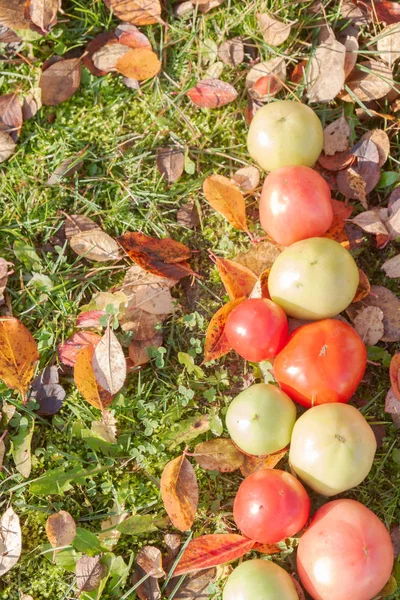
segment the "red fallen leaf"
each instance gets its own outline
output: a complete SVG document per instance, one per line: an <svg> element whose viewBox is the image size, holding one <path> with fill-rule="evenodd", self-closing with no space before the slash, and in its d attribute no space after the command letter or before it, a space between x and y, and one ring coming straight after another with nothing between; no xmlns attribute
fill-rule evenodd
<svg viewBox="0 0 400 600"><path fill-rule="evenodd" d="M359 283L357 288L356 293L352 301L353 303L361 301L369 295L371 290L371 286L367 276L363 270L359 268Z"/></svg>
<svg viewBox="0 0 400 600"><path fill-rule="evenodd" d="M277 76L273 74L269 74L259 78L253 85L251 89L253 94L256 99L264 100L274 96L282 89L283 83L281 79Z"/></svg>
<svg viewBox="0 0 400 600"><path fill-rule="evenodd" d="M186 92L186 94L195 105L204 108L217 108L230 103L237 98L238 94L234 87L229 84L218 79L207 79L198 82L195 86Z"/></svg>
<svg viewBox="0 0 400 600"><path fill-rule="evenodd" d="M330 171L339 171L348 167L355 161L355 157L350 149L336 153L332 155L326 155L322 152L318 159L318 163L322 165L322 167Z"/></svg>
<svg viewBox="0 0 400 600"><path fill-rule="evenodd" d="M230 300L234 300L245 296L249 296L253 289L257 281L257 276L248 268L234 261L216 256L216 255L209 250L210 257L217 267L223 283Z"/></svg>
<svg viewBox="0 0 400 600"><path fill-rule="evenodd" d="M378 1L380 0L369 1L365 0L359 4L362 4L368 8L373 18L377 17L378 21L384 22L388 25L400 22L400 4L397 2L384 0Z"/></svg>
<svg viewBox="0 0 400 600"><path fill-rule="evenodd" d="M58 346L58 355L61 362L66 365L72 367L74 366L78 355L81 349L87 346L95 347L102 338L98 334L90 332L77 332L70 337L64 344L60 343Z"/></svg>
<svg viewBox="0 0 400 600"><path fill-rule="evenodd" d="M349 205L344 202L332 199L333 216L333 220L331 226L324 236L337 241L344 241L340 238L343 231L347 220L351 215L354 209L353 207Z"/></svg>
<svg viewBox="0 0 400 600"><path fill-rule="evenodd" d="M255 541L237 534L211 534L198 537L190 542L183 553L174 571L174 576L180 575L226 563L238 559L250 551L255 546Z"/></svg>
<svg viewBox="0 0 400 600"><path fill-rule="evenodd" d="M400 401L400 353L395 353L391 360L389 371L391 384L391 389L396 396Z"/></svg>
<svg viewBox="0 0 400 600"><path fill-rule="evenodd" d="M103 316L107 314L104 310L90 310L92 311L87 311L80 314L77 319L76 324L77 327L82 328L101 327L99 320Z"/></svg>
<svg viewBox="0 0 400 600"><path fill-rule="evenodd" d="M16 142L22 127L23 121L22 109L17 95L17 93L0 96L0 130L10 135L12 139Z"/></svg>
<svg viewBox="0 0 400 600"><path fill-rule="evenodd" d="M145 270L159 276L178 280L189 275L196 275L185 260L191 257L191 250L185 245L170 238L153 238L140 232L129 232L118 238L118 241L133 261Z"/></svg>
<svg viewBox="0 0 400 600"><path fill-rule="evenodd" d="M150 42L146 35L141 32L136 26L129 23L122 23L115 29L115 34L119 41L119 43L130 47L134 49L137 48L151 48L152 47Z"/></svg>
<svg viewBox="0 0 400 600"><path fill-rule="evenodd" d="M309 61L305 60L303 60L297 64L293 70L290 78L291 82L295 84L299 84L303 82L305 82L305 75L307 63Z"/></svg>
<svg viewBox="0 0 400 600"><path fill-rule="evenodd" d="M224 332L227 318L231 311L247 298L243 297L238 299L232 300L219 309L212 318L207 329L204 351L204 362L208 362L224 356L226 354L232 349Z"/></svg>

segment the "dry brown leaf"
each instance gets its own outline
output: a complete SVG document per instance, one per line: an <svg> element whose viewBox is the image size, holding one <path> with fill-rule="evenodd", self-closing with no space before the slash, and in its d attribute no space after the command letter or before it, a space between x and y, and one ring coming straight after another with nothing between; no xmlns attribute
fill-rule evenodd
<svg viewBox="0 0 400 600"><path fill-rule="evenodd" d="M325 37L324 41L317 47L315 52L310 61L307 72L307 96L311 102L328 102L332 100L337 96L344 86L345 76L344 67L346 50L345 46L336 39L332 30L326 25L328 33Z"/></svg>
<svg viewBox="0 0 400 600"><path fill-rule="evenodd" d="M256 100L264 101L268 100L270 96L273 96L282 89L282 82L286 81L287 72L285 59L282 57L275 57L275 58L256 64L251 68L246 77L245 85L248 90L251 97Z"/></svg>
<svg viewBox="0 0 400 600"><path fill-rule="evenodd" d="M49 516L46 522L46 535L52 547L58 550L71 544L75 537L76 533L76 524L69 512L62 510ZM55 549L54 555L55 557L56 550Z"/></svg>
<svg viewBox="0 0 400 600"><path fill-rule="evenodd" d="M260 175L259 171L256 167L252 166L248 166L240 169L235 172L231 179L244 193L249 193L253 191L258 187L260 180Z"/></svg>
<svg viewBox="0 0 400 600"><path fill-rule="evenodd" d="M106 5L112 10L116 17L123 21L131 23L138 26L149 25L154 24L161 21L161 5L159 0L106 0Z"/></svg>
<svg viewBox="0 0 400 600"><path fill-rule="evenodd" d="M86 51L83 57L83 64L93 75L98 76L102 76L107 73L98 69L97 69L93 62L93 58L94 54L98 51L104 46L110 42L115 44L119 41L114 31L99 33L95 38L90 41L86 48Z"/></svg>
<svg viewBox="0 0 400 600"><path fill-rule="evenodd" d="M329 156L322 153L318 158L318 163L325 169L329 171L334 171L336 172L345 169L349 167L355 162L356 158L349 148L346 150L341 152L337 152L334 154Z"/></svg>
<svg viewBox="0 0 400 600"><path fill-rule="evenodd" d="M190 229L197 227L200 223L200 220L196 204L195 204L194 200L190 200L179 209L177 213L177 221L179 225L186 227Z"/></svg>
<svg viewBox="0 0 400 600"><path fill-rule="evenodd" d="M378 162L374 162L367 160L362 160L358 159L358 164L355 166L353 165L346 169L338 172L337 177L337 186L339 191L347 198L356 199L360 201L364 208L368 209L367 199L367 195L375 188L379 181L380 177L380 170ZM369 144L376 146L370 140Z"/></svg>
<svg viewBox="0 0 400 600"><path fill-rule="evenodd" d="M252 245L248 252L239 254L235 257L235 261L246 267L258 276L259 276L267 269L271 268L274 262L281 252L281 248L278 246L268 241L263 241Z"/></svg>
<svg viewBox="0 0 400 600"><path fill-rule="evenodd" d="M156 54L151 49L145 48L138 48L130 50L121 57L116 63L116 67L117 71L126 77L141 81L151 78L158 74L161 68L161 63Z"/></svg>
<svg viewBox="0 0 400 600"><path fill-rule="evenodd" d="M350 305L346 312L352 321L360 311L367 306L375 306L381 309L383 313L384 334L381 341L396 342L400 340L400 299L388 289L382 286L371 285L371 294L359 303Z"/></svg>
<svg viewBox="0 0 400 600"><path fill-rule="evenodd" d="M37 346L33 337L27 328L17 319L13 317L0 317L0 377L9 388L18 390L21 394L24 397L34 373L39 356Z"/></svg>
<svg viewBox="0 0 400 600"><path fill-rule="evenodd" d="M377 48L380 54L380 58L387 63L391 67L396 60L400 57L400 22L386 26L380 33L377 38Z"/></svg>
<svg viewBox="0 0 400 600"><path fill-rule="evenodd" d="M93 220L88 217L84 215L74 215L76 214L69 215L65 214L66 219L64 227L65 233L65 237L69 240L74 236L78 234L86 231L90 231L94 229L101 229Z"/></svg>
<svg viewBox="0 0 400 600"><path fill-rule="evenodd" d="M128 46L116 43L114 40L102 46L102 47L92 54L92 60L95 67L104 74L118 71L117 66L117 61L130 51Z"/></svg>
<svg viewBox="0 0 400 600"><path fill-rule="evenodd" d="M380 212L381 218L382 218L389 233L391 239L394 240L400 237L400 197L399 199L389 204L387 209L382 209Z"/></svg>
<svg viewBox="0 0 400 600"><path fill-rule="evenodd" d="M233 39L224 41L218 48L218 56L219 60L228 65L234 67L242 63L244 59L244 46L243 41L239 38L233 38Z"/></svg>
<svg viewBox="0 0 400 600"><path fill-rule="evenodd" d="M240 468L243 463L244 456L237 448L230 439L216 438L196 445L193 456L198 464L205 470L216 470L223 473L228 472L232 472Z"/></svg>
<svg viewBox="0 0 400 600"><path fill-rule="evenodd" d="M7 285L9 275L14 271L11 270L12 264L12 263L7 262L5 259L0 257L0 298L1 298Z"/></svg>
<svg viewBox="0 0 400 600"><path fill-rule="evenodd" d="M18 561L20 557L22 548L22 538L19 518L11 506L3 514L0 519L0 530L1 534L0 538L1 542L0 553L0 577L6 574Z"/></svg>
<svg viewBox="0 0 400 600"><path fill-rule="evenodd" d="M221 307L213 316L207 328L206 337L204 348L204 363L221 357L228 353L232 348L225 334L225 325L228 316L233 309L247 298L243 297L238 299L232 300Z"/></svg>
<svg viewBox="0 0 400 600"><path fill-rule="evenodd" d="M63 177L69 177L76 173L83 165L84 161L81 157L86 153L86 149L83 149L74 156L72 156L62 161L54 170L49 177L47 181L47 185L54 185L59 184Z"/></svg>
<svg viewBox="0 0 400 600"><path fill-rule="evenodd" d="M93 421L91 426L91 430L97 435L101 437L109 443L113 444L117 442L117 423L115 418L111 411L103 410L102 415L101 421Z"/></svg>
<svg viewBox="0 0 400 600"><path fill-rule="evenodd" d="M378 248L379 247L384 247L390 239L390 235L382 219L384 210L387 216L388 209L382 209L380 210L374 209L372 210L363 212L352 219L350 221L368 233L375 235Z"/></svg>
<svg viewBox="0 0 400 600"><path fill-rule="evenodd" d="M263 37L266 43L272 46L278 46L285 42L289 36L291 31L292 23L284 23L276 19L270 13L258 13L257 18Z"/></svg>
<svg viewBox="0 0 400 600"><path fill-rule="evenodd" d="M199 5L199 11L202 13L206 13L217 7L218 7L226 1L227 0L191 0L195 3Z"/></svg>
<svg viewBox="0 0 400 600"><path fill-rule="evenodd" d="M168 515L175 527L181 531L186 531L191 528L195 517L198 503L198 486L196 476L193 467L183 454L182 455L167 463L163 471L160 482L161 492L164 505Z"/></svg>
<svg viewBox="0 0 400 600"><path fill-rule="evenodd" d="M384 334L383 313L381 309L375 306L368 306L358 313L353 322L354 327L366 346L374 346L379 342Z"/></svg>
<svg viewBox="0 0 400 600"><path fill-rule="evenodd" d="M118 260L120 257L120 249L116 241L100 229L92 229L75 235L70 238L70 246L75 253L87 259L98 262L106 262L112 260Z"/></svg>
<svg viewBox="0 0 400 600"><path fill-rule="evenodd" d="M218 108L232 102L237 98L238 94L233 86L219 79L211 78L199 81L196 85L187 91L186 94L195 105L204 108Z"/></svg>
<svg viewBox="0 0 400 600"><path fill-rule="evenodd" d="M130 359L132 363L132 368L140 366L149 363L150 359L147 352L148 348L153 347L158 348L162 345L163 341L163 336L161 333L157 333L153 338L144 340L133 340L129 346L128 350Z"/></svg>
<svg viewBox="0 0 400 600"><path fill-rule="evenodd" d="M16 142L22 127L23 121L22 108L16 93L0 96L0 130L10 135L15 142Z"/></svg>
<svg viewBox="0 0 400 600"><path fill-rule="evenodd" d="M381 268L385 272L388 277L393 278L400 278L400 254L399 254L384 262Z"/></svg>
<svg viewBox="0 0 400 600"><path fill-rule="evenodd" d="M380 129L374 129L365 133L360 139L359 144L370 141L374 144L378 152L378 161L379 167L382 167L386 161L390 153L390 142L389 138L387 134L384 130Z"/></svg>
<svg viewBox="0 0 400 600"><path fill-rule="evenodd" d="M108 391L111 395L115 395L123 386L126 378L126 361L122 347L116 336L109 326L108 326L103 336L95 348L92 360L92 366L96 381L104 390Z"/></svg>
<svg viewBox="0 0 400 600"><path fill-rule="evenodd" d="M46 34L54 27L57 22L57 13L61 7L61 0L27 0L25 7L26 16L30 20L40 33Z"/></svg>
<svg viewBox="0 0 400 600"><path fill-rule="evenodd" d="M162 595L159 584L158 579L153 577L148 577L145 571L138 565L137 565L134 573L132 579L132 583L139 586L135 590L136 596L141 600L161 600ZM142 583L139 582L143 579Z"/></svg>
<svg viewBox="0 0 400 600"><path fill-rule="evenodd" d="M52 106L57 105L69 99L79 88L81 80L81 59L61 59L51 65L43 71L40 79L39 86L42 92L42 103L47 106Z"/></svg>
<svg viewBox="0 0 400 600"><path fill-rule="evenodd" d="M166 575L162 565L162 555L161 551L157 548L153 546L144 546L139 552L136 557L136 562L143 570L146 573L152 577L160 578Z"/></svg>
<svg viewBox="0 0 400 600"><path fill-rule="evenodd" d="M400 428L400 400L391 388L387 394L385 400L385 412L391 414L393 420L397 427Z"/></svg>
<svg viewBox="0 0 400 600"><path fill-rule="evenodd" d="M182 149L177 147L165 147L156 149L156 163L159 173L163 176L165 181L169 184L173 183L179 179L183 173L184 169L184 153Z"/></svg>
<svg viewBox="0 0 400 600"><path fill-rule="evenodd" d="M339 97L346 102L354 102L354 95L363 102L367 102L379 99L387 95L391 90L393 86L393 77L391 69L384 63L373 60L358 63L345 83L351 90L352 94L346 92Z"/></svg>
<svg viewBox="0 0 400 600"><path fill-rule="evenodd" d="M25 13L25 8L26 0L0 0L0 24L14 30L19 30L30 29L31 23Z"/></svg>
<svg viewBox="0 0 400 600"><path fill-rule="evenodd" d="M243 231L248 232L245 210L245 202L241 191L237 186L224 176L218 175L211 175L204 180L203 187L203 192L206 199L213 208L227 219L233 227Z"/></svg>
<svg viewBox="0 0 400 600"><path fill-rule="evenodd" d="M346 151L349 145L350 128L343 114L342 116L337 119L324 128L324 142L323 149L326 155L330 156L336 153Z"/></svg>
<svg viewBox="0 0 400 600"><path fill-rule="evenodd" d="M74 366L74 381L79 391L86 400L93 406L98 409L103 410L111 403L113 398L111 394L97 383L92 364L95 348L92 346L85 346L79 353Z"/></svg>
<svg viewBox="0 0 400 600"><path fill-rule="evenodd" d="M370 294L371 286L368 277L362 269L358 268L359 276L359 281L355 296L352 301L354 303L358 302L362 300Z"/></svg>
<svg viewBox="0 0 400 600"><path fill-rule="evenodd" d="M346 80L350 74L353 70L357 62L359 46L358 41L356 37L352 35L347 35L344 41L344 45L346 50L344 66L345 76Z"/></svg>
<svg viewBox="0 0 400 600"><path fill-rule="evenodd" d="M347 21L351 21L355 25L359 26L362 25L369 24L371 20L370 16L366 7L360 4L356 4L351 0L343 0L339 6L342 17Z"/></svg>
<svg viewBox="0 0 400 600"><path fill-rule="evenodd" d="M4 162L14 154L16 147L15 143L10 135L0 130L0 163Z"/></svg>
<svg viewBox="0 0 400 600"><path fill-rule="evenodd" d="M114 513L107 519L101 522L101 526L102 532L98 534L98 538L101 543L106 546L110 549L117 543L121 535L121 533L117 528L118 525L128 517L128 513L124 511L124 507L115 502L110 512Z"/></svg>
<svg viewBox="0 0 400 600"><path fill-rule="evenodd" d="M241 470L242 474L246 477L257 471L264 469L273 469L288 452L288 448L286 448L274 454L263 456L253 456L244 454L244 461Z"/></svg>
<svg viewBox="0 0 400 600"><path fill-rule="evenodd" d="M207 600L210 598L209 589L209 584L217 578L217 568L211 568L204 570L198 571L186 575L178 590L175 593L175 589L181 577L172 577L167 586L165 591L169 596L173 594L174 600Z"/></svg>
<svg viewBox="0 0 400 600"><path fill-rule="evenodd" d="M107 572L107 565L100 563L101 556L90 557L83 554L76 564L76 576L77 586L79 594L83 591L89 592L98 588L102 579L104 578Z"/></svg>

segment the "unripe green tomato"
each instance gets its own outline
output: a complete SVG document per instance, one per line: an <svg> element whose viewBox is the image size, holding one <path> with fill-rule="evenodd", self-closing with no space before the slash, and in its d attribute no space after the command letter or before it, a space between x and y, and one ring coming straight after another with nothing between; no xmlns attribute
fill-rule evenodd
<svg viewBox="0 0 400 600"><path fill-rule="evenodd" d="M289 574L282 568L276 564L270 561L259 559L245 561L233 570L226 583L223 592L223 600L299 600L295 586Z"/></svg>
<svg viewBox="0 0 400 600"><path fill-rule="evenodd" d="M285 166L300 165L312 167L322 151L324 138L322 124L313 110L306 105L296 101L279 100L271 102L257 111L250 124L247 142L249 152L252 157L264 170L269 171Z"/></svg>
<svg viewBox="0 0 400 600"><path fill-rule="evenodd" d="M357 266L351 254L337 242L328 238L310 238L295 243L285 249L276 259L271 269L268 280L268 287L271 300L282 307L286 314L299 319L310 320L318 320L333 317L348 307L354 298L359 282L359 274Z"/></svg>
<svg viewBox="0 0 400 600"><path fill-rule="evenodd" d="M296 408L294 402L283 392L275 386L265 383L252 385L242 392L231 402L226 415L226 425L232 439L238 447L246 453L253 455L263 455L277 452L289 444L293 427L296 419Z"/></svg>
<svg viewBox="0 0 400 600"><path fill-rule="evenodd" d="M327 496L337 495L358 485L366 478L372 466L376 448L376 439L372 429L361 413L353 406L341 403L329 403L313 407L306 411L297 421L293 430L289 457L290 463L297 475L317 493Z"/></svg>

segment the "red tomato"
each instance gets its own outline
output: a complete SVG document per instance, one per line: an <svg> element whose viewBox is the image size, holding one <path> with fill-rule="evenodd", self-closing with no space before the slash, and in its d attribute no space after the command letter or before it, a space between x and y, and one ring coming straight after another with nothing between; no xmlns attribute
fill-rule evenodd
<svg viewBox="0 0 400 600"><path fill-rule="evenodd" d="M394 561L394 554L389 533L383 524L374 513L357 501L346 499L340 499L326 504L316 512L310 526L300 539L297 557L297 567L302 583L314 600L370 600L381 591L389 579Z"/></svg>
<svg viewBox="0 0 400 600"><path fill-rule="evenodd" d="M279 244L286 246L303 239L322 236L331 226L333 218L333 213L330 188L320 174L307 166L297 165L282 167L270 173L265 180L262 191L260 202L260 219L263 229Z"/></svg>
<svg viewBox="0 0 400 600"><path fill-rule="evenodd" d="M267 469L255 472L244 480L240 486L235 498L233 511L235 522L244 535L259 542L268 544L275 543L294 535L303 528L308 519L310 510L310 501L307 493L301 482L287 472L275 469Z"/></svg>
<svg viewBox="0 0 400 600"><path fill-rule="evenodd" d="M288 334L288 324L286 315L282 308L270 300L266 299L248 299L236 307L228 316L225 328L225 334L232 348L244 359L254 362L258 362L272 358L282 349L287 340Z"/></svg>
<svg viewBox="0 0 400 600"><path fill-rule="evenodd" d="M367 354L366 347L357 333L352 327L343 322L333 319L328 319L305 325L294 331L285 347L276 358L274 364L275 378L281 387L293 400L306 407L332 402L348 402L356 390L365 372L367 361Z"/></svg>

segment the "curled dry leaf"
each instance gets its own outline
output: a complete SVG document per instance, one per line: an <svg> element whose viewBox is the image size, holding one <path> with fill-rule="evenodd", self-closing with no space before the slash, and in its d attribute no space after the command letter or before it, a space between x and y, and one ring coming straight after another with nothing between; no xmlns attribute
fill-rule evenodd
<svg viewBox="0 0 400 600"><path fill-rule="evenodd" d="M159 0L106 0L106 4L113 12L116 17L121 20L139 26L154 24L161 21L161 5Z"/></svg>
<svg viewBox="0 0 400 600"><path fill-rule="evenodd" d="M400 400L400 353L393 354L390 365L389 372L391 384L391 388L396 397Z"/></svg>
<svg viewBox="0 0 400 600"><path fill-rule="evenodd" d="M193 467L183 454L182 455L167 463L162 474L160 483L162 498L166 511L174 526L181 531L185 531L191 528L194 521L198 503L198 486L196 476Z"/></svg>
<svg viewBox="0 0 400 600"><path fill-rule="evenodd" d="M81 349L87 346L95 347L101 339L100 335L90 332L79 332L74 334L63 343L60 343L58 347L58 355L61 362L66 365L72 367L74 366Z"/></svg>
<svg viewBox="0 0 400 600"><path fill-rule="evenodd" d="M380 341L384 334L383 313L381 309L375 306L368 306L358 313L353 322L354 327L366 346L373 346Z"/></svg>
<svg viewBox="0 0 400 600"><path fill-rule="evenodd" d="M123 386L126 378L126 360L120 343L111 328L107 327L104 335L96 346L94 352L92 362L92 366L96 381L104 390L108 391L111 395L115 395Z"/></svg>
<svg viewBox="0 0 400 600"><path fill-rule="evenodd" d="M224 41L218 48L218 56L219 60L228 65L234 67L242 63L244 59L244 46L243 41L239 38L233 38L233 39Z"/></svg>
<svg viewBox="0 0 400 600"><path fill-rule="evenodd" d="M397 427L400 428L400 400L396 394L390 389L387 394L385 400L385 412L391 414L393 420Z"/></svg>
<svg viewBox="0 0 400 600"><path fill-rule="evenodd" d="M393 86L393 77L391 69L384 63L373 60L369 60L360 63L356 65L346 82L346 84L352 93L346 92L339 97L346 102L354 102L354 95L362 102L367 102L379 99L387 95L391 90Z"/></svg>
<svg viewBox="0 0 400 600"><path fill-rule="evenodd" d="M134 339L129 346L128 350L129 354L129 358L132 363L131 368L137 367L145 364L149 362L150 360L147 350L152 347L158 348L162 345L163 341L163 336L161 333L157 333L154 337L150 339L140 340Z"/></svg>
<svg viewBox="0 0 400 600"><path fill-rule="evenodd" d="M39 32L39 33L46 34L57 24L57 13L61 7L61 0L27 0L25 7L25 12L27 17Z"/></svg>
<svg viewBox="0 0 400 600"><path fill-rule="evenodd" d="M238 94L234 87L229 84L218 79L205 79L200 81L185 93L194 104L202 108L217 108L223 106L232 102L236 99Z"/></svg>
<svg viewBox="0 0 400 600"><path fill-rule="evenodd" d="M0 96L0 130L10 135L14 142L16 142L22 127L23 121L22 108L16 93Z"/></svg>
<svg viewBox="0 0 400 600"><path fill-rule="evenodd" d="M207 328L206 337L204 348L204 362L208 362L224 356L226 354L232 349L224 332L227 318L231 311L246 299L243 297L238 299L232 300L220 308L213 316Z"/></svg>
<svg viewBox="0 0 400 600"><path fill-rule="evenodd" d="M238 187L227 178L221 175L211 175L204 180L203 187L203 192L206 199L213 208L227 219L232 226L242 231L248 232L245 210L245 201L242 193Z"/></svg>
<svg viewBox="0 0 400 600"><path fill-rule="evenodd" d="M381 268L385 272L388 277L393 278L400 278L400 254L399 254L384 262Z"/></svg>
<svg viewBox="0 0 400 600"><path fill-rule="evenodd" d="M0 130L0 163L4 162L14 154L16 147L15 143L10 135Z"/></svg>
<svg viewBox="0 0 400 600"><path fill-rule="evenodd" d="M371 157L369 159L379 163L379 167L382 167L386 161L390 153L390 142L389 138L387 134L384 130L380 129L374 129L365 133L360 139L359 144L365 144L366 141L369 149L372 145L373 153L376 147L378 155L376 160ZM355 152L353 153L357 156Z"/></svg>
<svg viewBox="0 0 400 600"><path fill-rule="evenodd" d="M400 57L400 21L387 26L380 32L377 41L377 48L381 59L391 67L394 62Z"/></svg>
<svg viewBox="0 0 400 600"><path fill-rule="evenodd" d="M253 166L247 166L249 167L244 167L236 171L232 177L232 181L240 188L243 193L249 193L255 190L258 186L260 182L260 174L257 168Z"/></svg>
<svg viewBox="0 0 400 600"><path fill-rule="evenodd" d="M79 88L81 80L81 59L61 59L51 65L43 71L40 79L39 86L42 92L42 105L51 106L57 105L69 99Z"/></svg>
<svg viewBox="0 0 400 600"><path fill-rule="evenodd" d="M261 273L256 282L248 298L263 298L270 299L268 287L268 282L270 271L272 269L267 269Z"/></svg>
<svg viewBox="0 0 400 600"><path fill-rule="evenodd" d="M159 173L164 177L165 181L169 184L173 183L179 179L183 173L184 169L184 153L182 149L175 147L165 147L163 148L158 148L156 152L156 163Z"/></svg>
<svg viewBox="0 0 400 600"><path fill-rule="evenodd" d="M370 283L367 276L364 271L359 268L358 270L359 274L359 283L356 292L352 302L354 303L358 302L362 300L370 294L370 290L371 288Z"/></svg>
<svg viewBox="0 0 400 600"><path fill-rule="evenodd" d="M240 469L242 474L246 477L257 471L265 469L273 469L288 452L288 447L278 452L265 456L253 456L244 454L244 458L243 463Z"/></svg>
<svg viewBox="0 0 400 600"><path fill-rule="evenodd" d="M230 439L216 438L196 445L195 450L193 455L198 464L205 470L216 470L223 473L232 472L238 469L243 465L244 455L238 450Z"/></svg>
<svg viewBox="0 0 400 600"><path fill-rule="evenodd" d="M240 535L234 534L211 534L201 536L191 541L186 548L181 557L174 571L174 576L180 575L230 562L243 556L253 548L256 542Z"/></svg>
<svg viewBox="0 0 400 600"><path fill-rule="evenodd" d="M116 241L103 231L100 229L93 229L72 236L69 241L72 249L78 255L90 260L97 262L106 262L112 260L118 260L120 257L119 247Z"/></svg>
<svg viewBox="0 0 400 600"><path fill-rule="evenodd" d="M162 565L162 555L161 551L157 548L153 546L144 546L139 552L136 557L136 562L146 573L152 577L160 578L165 576L165 572Z"/></svg>
<svg viewBox="0 0 400 600"><path fill-rule="evenodd" d="M101 556L90 557L83 554L76 564L76 574L77 586L79 593L83 591L89 592L98 588L102 579L104 578L107 572L107 565L100 563Z"/></svg>
<svg viewBox="0 0 400 600"><path fill-rule="evenodd" d="M246 77L245 85L248 90L251 97L256 100L263 101L268 100L270 96L274 96L283 86L282 84L286 79L287 72L285 59L282 57L275 57L275 58L256 64L251 68Z"/></svg>
<svg viewBox="0 0 400 600"><path fill-rule="evenodd" d="M281 252L281 248L278 246L268 241L263 241L252 245L249 251L245 253L240 253L235 257L235 261L246 267L258 276L259 276L267 269L271 268L274 262Z"/></svg>
<svg viewBox="0 0 400 600"><path fill-rule="evenodd" d="M230 299L233 300L249 295L253 289L257 281L257 276L246 267L234 261L227 259L218 257L211 252L209 252L211 258L217 267L226 291Z"/></svg>
<svg viewBox="0 0 400 600"><path fill-rule="evenodd" d="M367 306L375 306L381 309L383 313L384 334L381 341L396 342L400 340L400 299L388 289L382 286L371 285L371 294L359 303L350 305L346 312L353 321L360 310Z"/></svg>
<svg viewBox="0 0 400 600"><path fill-rule="evenodd" d="M177 221L179 225L186 227L190 229L197 227L200 223L199 214L194 200L190 200L179 209L177 213Z"/></svg>
<svg viewBox="0 0 400 600"><path fill-rule="evenodd" d="M328 102L334 99L342 89L344 85L345 77L344 67L346 50L345 46L336 39L332 30L327 26L328 33L323 42L317 48L308 65L307 74L307 96L311 102Z"/></svg>
<svg viewBox="0 0 400 600"><path fill-rule="evenodd" d="M65 237L69 240L74 236L80 233L100 228L93 220L88 217L84 215L78 215L74 214L70 215L65 214L66 219L64 227L65 233Z"/></svg>
<svg viewBox="0 0 400 600"><path fill-rule="evenodd" d="M92 365L95 348L92 346L86 346L78 354L74 367L74 381L79 391L86 400L93 406L98 409L103 410L111 403L113 398L111 394L99 385L96 379Z"/></svg>
<svg viewBox="0 0 400 600"><path fill-rule="evenodd" d="M346 80L350 74L353 70L357 62L359 46L358 41L356 37L352 35L347 35L344 41L344 45L346 50L344 66L345 76Z"/></svg>
<svg viewBox="0 0 400 600"><path fill-rule="evenodd" d="M344 115L343 115L324 128L324 142L323 149L326 155L330 156L336 153L346 151L349 145L350 128Z"/></svg>
<svg viewBox="0 0 400 600"><path fill-rule="evenodd" d="M73 518L69 512L62 510L49 516L46 522L46 534L49 541L53 548L60 549L71 544L76 535L76 524Z"/></svg>
<svg viewBox="0 0 400 600"><path fill-rule="evenodd" d="M146 80L153 77L158 74L161 68L161 63L158 57L151 49L145 48L139 48L130 50L118 59L115 66L118 72L126 77L140 81Z"/></svg>
<svg viewBox="0 0 400 600"><path fill-rule="evenodd" d="M0 377L9 388L18 390L21 394L24 397L34 373L37 361L39 360L39 355L36 343L33 337L27 328L17 319L13 317L2 317L0 320Z"/></svg>
<svg viewBox="0 0 400 600"><path fill-rule="evenodd" d="M20 524L18 516L10 506L0 518L0 538L1 542L0 555L0 577L6 574L18 561L20 557L22 548L22 540Z"/></svg>
<svg viewBox="0 0 400 600"><path fill-rule="evenodd" d="M277 20L268 13L258 13L257 18L263 37L266 43L272 46L278 46L285 42L289 36L291 31L292 23L287 24Z"/></svg>

